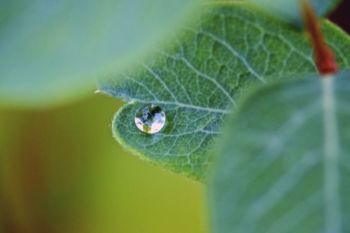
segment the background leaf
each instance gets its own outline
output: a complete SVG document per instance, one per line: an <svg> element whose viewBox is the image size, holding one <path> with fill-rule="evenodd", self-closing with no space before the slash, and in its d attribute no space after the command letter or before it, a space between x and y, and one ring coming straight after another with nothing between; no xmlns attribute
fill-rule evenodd
<svg viewBox="0 0 350 233"><path fill-rule="evenodd" d="M69 100L73 97L77 97L94 88L97 77L120 68L132 57L140 54L147 48L155 44L187 16L193 9L197 1L131 0L99 0L78 1L62 0L58 1L42 0L28 1L22 0L6 1L0 0L0 103L8 105L43 106Z"/></svg>
<svg viewBox="0 0 350 233"><path fill-rule="evenodd" d="M164 49L159 50L151 57L131 68L128 72L114 74L108 79L102 80L100 84L100 91L129 102L125 107L119 110L113 121L113 131L119 142L130 148L144 158L169 169L189 176L195 179L203 180L206 174L207 167L211 160L210 150L214 138L220 134L220 127L225 117L237 103L241 97L250 86L267 82L273 77L285 78L289 75L315 72L309 44L303 33L292 29L288 25L275 20L251 7L241 3L221 4L208 7L207 12L194 22L194 24L183 29L181 33L174 38L174 42ZM152 136L144 134L137 129L134 123L134 117L137 111L145 105L150 103L158 105L165 110L167 117L167 124L162 132ZM349 67L349 61L347 56L350 52L350 46L349 37L331 24L326 21L323 25L325 34L331 46L337 54L338 62L341 67Z"/></svg>
<svg viewBox="0 0 350 233"><path fill-rule="evenodd" d="M299 25L302 23L302 18L300 14L300 0L247 0L253 3L271 13L278 17L282 20L289 22L295 23ZM315 11L318 15L323 16L330 12L341 0L308 0L313 7Z"/></svg>
<svg viewBox="0 0 350 233"><path fill-rule="evenodd" d="M210 188L212 213L214 228L214 232L220 233L239 232L251 233L258 232L280 233L289 232L308 233L325 232L350 232L350 226L348 220L350 212L349 191L349 146L350 136L349 132L350 72L348 71L334 77L320 80L315 77L308 77L307 79L270 85L258 90L241 105L236 115L227 126L225 139L215 169L213 182Z"/></svg>

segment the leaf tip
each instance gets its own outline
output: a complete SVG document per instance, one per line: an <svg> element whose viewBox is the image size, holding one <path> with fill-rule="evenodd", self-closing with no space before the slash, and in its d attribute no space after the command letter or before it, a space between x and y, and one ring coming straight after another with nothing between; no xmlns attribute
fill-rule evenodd
<svg viewBox="0 0 350 233"><path fill-rule="evenodd" d="M103 92L99 89L96 89L94 92L94 94L101 94Z"/></svg>

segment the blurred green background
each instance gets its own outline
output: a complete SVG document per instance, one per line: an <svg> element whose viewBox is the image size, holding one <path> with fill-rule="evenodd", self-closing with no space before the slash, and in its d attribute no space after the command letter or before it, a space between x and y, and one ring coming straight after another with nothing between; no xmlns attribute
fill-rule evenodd
<svg viewBox="0 0 350 233"><path fill-rule="evenodd" d="M0 108L0 232L11 233L44 233L48 232L73 233L107 233L112 232L135 233L174 233L178 232L187 233L208 232L204 190L202 185L183 177L162 170L136 158L123 149L112 137L110 126L113 115L122 104L109 97L100 95L92 95L83 101L48 110L21 110Z"/></svg>

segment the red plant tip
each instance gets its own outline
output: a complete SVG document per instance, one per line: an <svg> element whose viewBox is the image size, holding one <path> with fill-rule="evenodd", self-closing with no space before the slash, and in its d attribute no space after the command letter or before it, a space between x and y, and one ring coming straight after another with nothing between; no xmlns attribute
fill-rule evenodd
<svg viewBox="0 0 350 233"><path fill-rule="evenodd" d="M308 0L301 0L301 4L302 14L306 28L309 34L311 43L313 47L314 51L314 59L318 70L321 75L326 75L333 74L337 73L337 65L335 57L332 51L326 43L320 28L320 24L318 18Z"/></svg>

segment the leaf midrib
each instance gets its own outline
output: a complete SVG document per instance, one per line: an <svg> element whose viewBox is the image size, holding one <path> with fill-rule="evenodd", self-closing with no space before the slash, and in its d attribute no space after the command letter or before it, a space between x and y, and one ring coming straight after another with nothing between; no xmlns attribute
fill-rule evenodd
<svg viewBox="0 0 350 233"><path fill-rule="evenodd" d="M336 99L334 93L334 76L325 76L322 80L322 103L324 130L324 185L325 217L325 233L343 233L342 228L339 187L339 148L338 129L336 117L336 105L335 107Z"/></svg>

